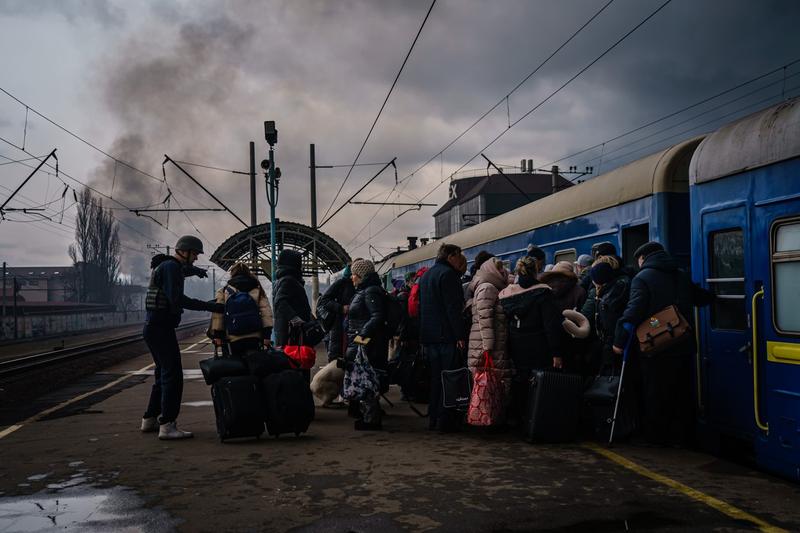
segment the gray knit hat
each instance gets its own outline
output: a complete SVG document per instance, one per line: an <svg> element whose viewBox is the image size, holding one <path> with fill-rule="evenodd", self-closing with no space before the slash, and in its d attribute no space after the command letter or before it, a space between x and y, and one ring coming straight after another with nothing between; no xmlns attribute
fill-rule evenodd
<svg viewBox="0 0 800 533"><path fill-rule="evenodd" d="M361 259L353 262L351 266L351 272L356 275L363 280L368 274L375 272L375 267L371 260Z"/></svg>
<svg viewBox="0 0 800 533"><path fill-rule="evenodd" d="M577 259L576 264L584 268L591 266L593 260L591 256L587 254L581 254Z"/></svg>

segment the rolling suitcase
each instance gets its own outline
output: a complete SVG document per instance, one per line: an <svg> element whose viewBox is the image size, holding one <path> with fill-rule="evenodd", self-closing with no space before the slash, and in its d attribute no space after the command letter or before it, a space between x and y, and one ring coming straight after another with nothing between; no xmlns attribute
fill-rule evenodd
<svg viewBox="0 0 800 533"><path fill-rule="evenodd" d="M543 442L556 443L573 441L577 438L581 413L583 381L582 376L550 371L534 371L530 383L530 390L527 400L526 419L523 426L526 440L533 442Z"/></svg>
<svg viewBox="0 0 800 533"><path fill-rule="evenodd" d="M293 362L283 351L272 348L250 352L244 356L244 360L248 369L251 374L260 378L289 369L295 368Z"/></svg>
<svg viewBox="0 0 800 533"><path fill-rule="evenodd" d="M306 431L314 417L315 407L311 390L300 370L284 370L280 372L269 375L263 380L263 391L266 408L266 415L265 419L268 433L276 437L286 433L293 433L297 436Z"/></svg>
<svg viewBox="0 0 800 533"><path fill-rule="evenodd" d="M212 385L211 390L216 420L217 432L221 442L231 438L252 437L259 437L264 431L264 412L259 380L253 376L222 377Z"/></svg>

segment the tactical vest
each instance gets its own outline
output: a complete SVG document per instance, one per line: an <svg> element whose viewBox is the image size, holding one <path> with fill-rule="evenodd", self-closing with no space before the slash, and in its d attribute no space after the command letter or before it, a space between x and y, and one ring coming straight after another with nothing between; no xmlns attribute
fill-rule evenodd
<svg viewBox="0 0 800 533"><path fill-rule="evenodd" d="M146 295L145 307L147 311L167 311L170 309L168 300L164 292L158 284L156 280L161 264L153 270Z"/></svg>

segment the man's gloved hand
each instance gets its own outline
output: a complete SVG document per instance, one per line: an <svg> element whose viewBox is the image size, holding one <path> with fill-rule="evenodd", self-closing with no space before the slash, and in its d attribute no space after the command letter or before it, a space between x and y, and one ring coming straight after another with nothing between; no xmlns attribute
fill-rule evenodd
<svg viewBox="0 0 800 533"><path fill-rule="evenodd" d="M361 335L357 335L354 339L354 343L361 345L367 345L370 341L372 339L363 337Z"/></svg>
<svg viewBox="0 0 800 533"><path fill-rule="evenodd" d="M214 300L210 300L206 302L208 304L209 308L208 310L213 313L215 313L224 314L225 310L224 304L218 303Z"/></svg>
<svg viewBox="0 0 800 533"><path fill-rule="evenodd" d="M207 275L207 270L191 265L193 266L185 266L183 269L184 277L196 276L200 278L207 278L208 274Z"/></svg>

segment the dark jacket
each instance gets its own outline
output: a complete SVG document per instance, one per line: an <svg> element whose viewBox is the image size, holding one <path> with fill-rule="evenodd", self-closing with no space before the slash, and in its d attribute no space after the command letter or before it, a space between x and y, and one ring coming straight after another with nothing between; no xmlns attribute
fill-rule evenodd
<svg viewBox="0 0 800 533"><path fill-rule="evenodd" d="M327 335L326 342L329 360L340 357L344 354L345 332L344 326L346 316L344 312L344 306L350 305L355 294L355 290L351 278L347 277L342 277L331 285L319 299L317 307L322 309L335 316L333 325Z"/></svg>
<svg viewBox="0 0 800 533"><path fill-rule="evenodd" d="M276 346L283 346L291 342L296 342L297 339L289 339L289 333L290 322L295 319L306 322L311 320L311 311L307 296L303 286L303 280L301 271L293 266L278 266L275 276L276 280L273 286L274 332Z"/></svg>
<svg viewBox="0 0 800 533"><path fill-rule="evenodd" d="M657 251L646 257L639 272L632 280L630 290L630 299L616 327L614 345L624 347L628 338L628 333L622 325L626 322L631 324L635 328L650 316L670 305L676 305L681 314L692 324L694 305L707 305L711 301L710 293L695 286L686 272L680 269L677 261L665 251ZM694 336L690 335L686 343L670 349L674 354L694 352Z"/></svg>
<svg viewBox="0 0 800 533"><path fill-rule="evenodd" d="M580 284L576 275L570 275L555 271L542 273L539 277L540 281L550 286L553 291L553 297L556 305L560 311L567 309L580 309L585 301L586 297L586 292Z"/></svg>
<svg viewBox="0 0 800 533"><path fill-rule="evenodd" d="M382 369L386 368L388 353L388 337L386 329L386 292L383 288L377 274L373 272L367 275L357 288L348 312L347 345L346 360L353 361L359 346L353 341L357 335L371 340L365 347L370 362L373 367Z"/></svg>
<svg viewBox="0 0 800 533"><path fill-rule="evenodd" d="M183 265L175 257L163 254L158 254L151 259L151 277L146 297L146 307L147 313L146 320L148 324L172 327L177 327L180 323L182 313L184 309L213 312L223 312L224 308L214 301L203 301L188 297L184 295L184 280L186 276Z"/></svg>
<svg viewBox="0 0 800 533"><path fill-rule="evenodd" d="M527 376L526 370L552 368L554 357L560 357L563 330L561 326L562 321L561 312L556 305L552 289L546 285L540 284L524 289L515 284L501 291L499 301L508 319L508 350L515 367L520 375Z"/></svg>
<svg viewBox="0 0 800 533"><path fill-rule="evenodd" d="M463 319L464 297L459 273L445 260L438 260L422 277L419 281L420 287L420 343L427 344L454 343L463 339L465 328Z"/></svg>
<svg viewBox="0 0 800 533"><path fill-rule="evenodd" d="M616 326L628 303L630 288L630 280L623 271L619 269L616 273L616 278L612 281L603 285L598 293L597 289L593 286L581 311L584 316L589 320L598 341L598 347L605 362L610 362Z"/></svg>

